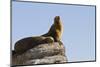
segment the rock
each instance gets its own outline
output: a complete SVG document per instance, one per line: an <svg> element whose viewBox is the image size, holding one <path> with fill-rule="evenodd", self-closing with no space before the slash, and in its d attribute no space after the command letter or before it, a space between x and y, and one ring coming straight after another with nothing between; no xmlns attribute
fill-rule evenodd
<svg viewBox="0 0 100 67"><path fill-rule="evenodd" d="M13 55L12 58L12 65L25 65L34 64L32 65L39 64L45 64L60 63L66 63L67 61L67 59L65 55L65 50L63 44L61 45L60 46L58 42L53 42L55 43L51 43L41 44L31 49L30 49L24 53L20 55Z"/></svg>

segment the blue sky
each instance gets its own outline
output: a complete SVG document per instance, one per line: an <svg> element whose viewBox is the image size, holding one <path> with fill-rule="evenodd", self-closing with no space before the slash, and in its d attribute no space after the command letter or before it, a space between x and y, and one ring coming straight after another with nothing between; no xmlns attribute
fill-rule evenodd
<svg viewBox="0 0 100 67"><path fill-rule="evenodd" d="M22 38L27 37L34 36L38 36L43 34L47 32L52 24L53 24L53 21L54 17L59 15L60 16L63 23L64 28L63 37L62 35L62 40L64 44L66 51L66 55L68 59L69 62L82 61L95 60L95 7L93 6L83 6L69 5L51 4L41 3L17 2L13 1L15 2L12 2L12 49L13 49L15 42Z"/></svg>

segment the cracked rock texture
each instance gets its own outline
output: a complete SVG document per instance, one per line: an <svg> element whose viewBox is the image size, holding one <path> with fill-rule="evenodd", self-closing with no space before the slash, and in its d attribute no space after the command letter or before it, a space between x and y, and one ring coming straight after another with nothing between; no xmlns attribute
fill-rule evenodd
<svg viewBox="0 0 100 67"><path fill-rule="evenodd" d="M53 42L55 43L51 43L41 44L31 49L30 49L22 54L20 55L13 55L12 58L12 65L25 65L34 64L32 65L41 64L47 64L62 63L66 63L67 61L67 57L65 55L65 49L62 43L60 46L58 42Z"/></svg>

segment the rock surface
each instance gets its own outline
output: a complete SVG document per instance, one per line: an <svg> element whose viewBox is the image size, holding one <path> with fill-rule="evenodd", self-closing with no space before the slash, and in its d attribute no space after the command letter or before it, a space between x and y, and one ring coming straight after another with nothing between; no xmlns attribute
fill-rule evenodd
<svg viewBox="0 0 100 67"><path fill-rule="evenodd" d="M24 53L20 55L16 55L12 56L12 65L25 65L34 64L32 65L41 64L45 64L60 63L66 63L67 61L67 59L65 55L65 50L63 44L62 45L58 45L60 44L56 42L54 43L41 44L31 49L30 49Z"/></svg>

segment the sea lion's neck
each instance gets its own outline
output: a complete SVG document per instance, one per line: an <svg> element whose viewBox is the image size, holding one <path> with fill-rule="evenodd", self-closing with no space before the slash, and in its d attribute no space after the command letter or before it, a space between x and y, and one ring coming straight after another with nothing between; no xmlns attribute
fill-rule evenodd
<svg viewBox="0 0 100 67"><path fill-rule="evenodd" d="M56 28L57 29L61 31L62 31L62 22L60 21L58 22L54 22L54 24Z"/></svg>

